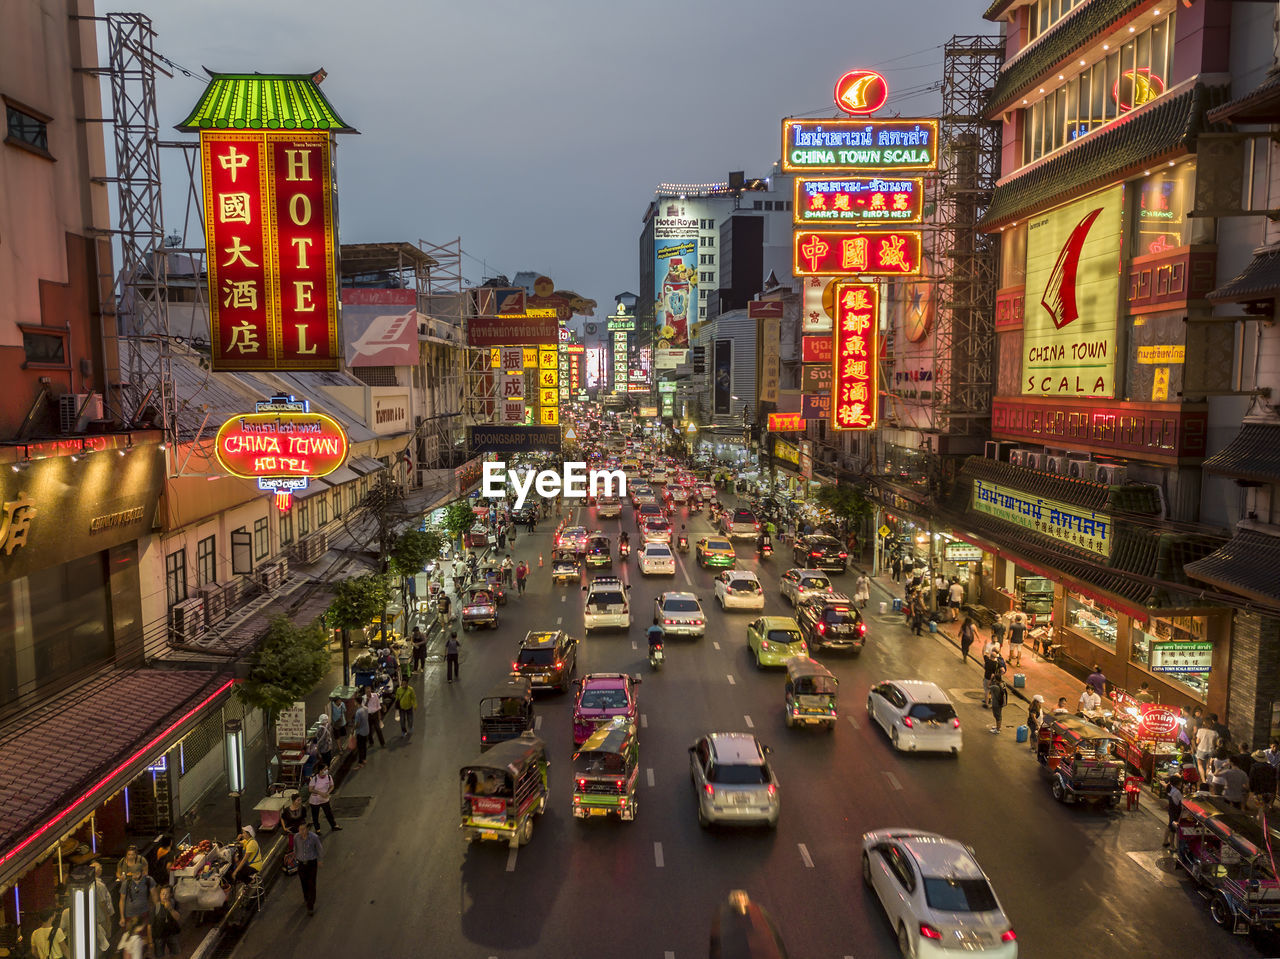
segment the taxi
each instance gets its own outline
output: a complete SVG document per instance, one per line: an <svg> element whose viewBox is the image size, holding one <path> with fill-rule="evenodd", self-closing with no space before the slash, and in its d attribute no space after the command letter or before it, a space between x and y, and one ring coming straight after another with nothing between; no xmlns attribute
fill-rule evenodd
<svg viewBox="0 0 1280 959"><path fill-rule="evenodd" d="M696 549L696 556L698 565L704 568L732 568L736 561L736 554L732 543L724 537L704 537L697 542Z"/></svg>

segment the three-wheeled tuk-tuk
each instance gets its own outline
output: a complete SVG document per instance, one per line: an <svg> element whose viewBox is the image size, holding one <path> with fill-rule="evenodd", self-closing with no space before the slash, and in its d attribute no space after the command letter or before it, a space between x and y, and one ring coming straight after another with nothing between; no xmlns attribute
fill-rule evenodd
<svg viewBox="0 0 1280 959"><path fill-rule="evenodd" d="M1272 829L1269 836L1254 818L1215 797L1196 796L1183 799L1180 818L1176 826L1175 858L1194 881L1209 892L1211 916L1217 924L1237 934L1247 934L1253 930L1280 930L1280 884L1272 868L1268 844L1273 848L1280 843L1280 832Z"/></svg>
<svg viewBox="0 0 1280 959"><path fill-rule="evenodd" d="M1117 806L1123 794L1124 762L1120 755L1121 739L1108 731L1076 717L1061 716L1044 723L1038 730L1037 759L1049 772L1052 795L1060 802L1105 802Z"/></svg>
<svg viewBox="0 0 1280 959"><path fill-rule="evenodd" d="M571 549L557 549L553 554L551 564L551 574L553 583L568 583L578 581L581 577L581 566L577 556Z"/></svg>
<svg viewBox="0 0 1280 959"><path fill-rule="evenodd" d="M533 729L534 722L533 699L530 681L522 677L512 677L491 689L480 701L480 715L481 749L487 749L501 742L517 738L525 732Z"/></svg>
<svg viewBox="0 0 1280 959"><path fill-rule="evenodd" d="M549 762L544 742L530 731L518 737L498 744L460 769L460 827L467 842L488 839L505 841L514 848L528 843L532 835L534 817L543 813L547 804Z"/></svg>
<svg viewBox="0 0 1280 959"><path fill-rule="evenodd" d="M575 818L616 815L625 822L634 820L637 808L636 791L638 772L638 745L635 725L625 717L617 717L591 734L573 756L574 789L573 794L573 814Z"/></svg>
<svg viewBox="0 0 1280 959"><path fill-rule="evenodd" d="M493 629L498 627L498 607L491 590L485 583L469 587L466 592L462 612L462 625L464 630L477 628L483 625Z"/></svg>
<svg viewBox="0 0 1280 959"><path fill-rule="evenodd" d="M825 725L827 731L834 731L837 719L836 701L838 681L834 675L822 665L806 657L793 657L786 662L785 698L784 702L785 722L788 727L800 725Z"/></svg>

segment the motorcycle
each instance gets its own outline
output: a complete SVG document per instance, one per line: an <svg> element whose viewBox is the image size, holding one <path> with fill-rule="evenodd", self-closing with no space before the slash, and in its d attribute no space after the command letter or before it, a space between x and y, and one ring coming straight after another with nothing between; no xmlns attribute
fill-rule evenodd
<svg viewBox="0 0 1280 959"><path fill-rule="evenodd" d="M687 553L689 550L689 542L688 537L683 535L677 538L677 550L682 553Z"/></svg>
<svg viewBox="0 0 1280 959"><path fill-rule="evenodd" d="M758 544L758 553L762 559L767 559L771 557L773 551L770 539L765 539Z"/></svg>
<svg viewBox="0 0 1280 959"><path fill-rule="evenodd" d="M659 670L664 661L664 653L663 644L659 644L649 646L649 665L655 670Z"/></svg>
<svg viewBox="0 0 1280 959"><path fill-rule="evenodd" d="M620 559L625 560L630 554L630 546L629 542L621 542L619 545L619 553Z"/></svg>

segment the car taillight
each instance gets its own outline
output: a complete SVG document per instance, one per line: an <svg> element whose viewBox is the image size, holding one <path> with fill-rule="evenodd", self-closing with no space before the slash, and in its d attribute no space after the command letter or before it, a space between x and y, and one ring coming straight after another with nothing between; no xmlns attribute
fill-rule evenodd
<svg viewBox="0 0 1280 959"><path fill-rule="evenodd" d="M903 716L902 721L903 725L907 728L913 728L913 722L910 716Z"/></svg>
<svg viewBox="0 0 1280 959"><path fill-rule="evenodd" d="M715 793L714 785L708 783L704 785L704 789L707 795L714 797Z"/></svg>
<svg viewBox="0 0 1280 959"><path fill-rule="evenodd" d="M1011 928L1001 934L1001 940L1004 942L1016 941L1017 937L1015 931Z"/></svg>
<svg viewBox="0 0 1280 959"><path fill-rule="evenodd" d="M771 647L768 640L762 640L760 647L762 651L767 650Z"/></svg>
<svg viewBox="0 0 1280 959"><path fill-rule="evenodd" d="M817 631L821 634L825 634L826 630L826 624L821 622L817 624Z"/></svg>
<svg viewBox="0 0 1280 959"><path fill-rule="evenodd" d="M577 779L577 785L579 789L585 789L586 783L585 779Z"/></svg>
<svg viewBox="0 0 1280 959"><path fill-rule="evenodd" d="M777 788L775 784L770 783L767 787L767 791L770 796L774 796L777 792Z"/></svg>
<svg viewBox="0 0 1280 959"><path fill-rule="evenodd" d="M561 671L564 667L564 663L559 661L555 663L555 667L556 671Z"/></svg>
<svg viewBox="0 0 1280 959"><path fill-rule="evenodd" d="M670 619L664 619L663 621L664 625L672 625L674 624L674 620Z"/></svg>
<svg viewBox="0 0 1280 959"><path fill-rule="evenodd" d="M941 933L929 924L921 922L919 927L920 935L926 938L940 941L942 937Z"/></svg>
<svg viewBox="0 0 1280 959"><path fill-rule="evenodd" d="M576 794L573 798L573 803L576 805L580 805L581 802L580 797L579 798Z"/></svg>
<svg viewBox="0 0 1280 959"><path fill-rule="evenodd" d="M860 634L865 634L866 630L866 626L865 623L859 623L859 630Z"/></svg>
<svg viewBox="0 0 1280 959"><path fill-rule="evenodd" d="M513 671L518 671L521 665L517 662L513 661L512 666Z"/></svg>
<svg viewBox="0 0 1280 959"><path fill-rule="evenodd" d="M624 780L615 780L615 788L621 789L624 784Z"/></svg>
<svg viewBox="0 0 1280 959"><path fill-rule="evenodd" d="M846 559L848 554L845 552L840 552L839 554L839 558L844 559Z"/></svg>
<svg viewBox="0 0 1280 959"><path fill-rule="evenodd" d="M482 734L482 742L487 742L487 734Z"/></svg>
<svg viewBox="0 0 1280 959"><path fill-rule="evenodd" d="M697 619L692 621L692 625L699 626L704 625L703 620Z"/></svg>
<svg viewBox="0 0 1280 959"><path fill-rule="evenodd" d="M812 559L813 558L818 558L822 555L820 551L811 551L810 555Z"/></svg>
<svg viewBox="0 0 1280 959"><path fill-rule="evenodd" d="M953 728L958 729L960 728L960 721L958 717L954 717L952 721Z"/></svg>

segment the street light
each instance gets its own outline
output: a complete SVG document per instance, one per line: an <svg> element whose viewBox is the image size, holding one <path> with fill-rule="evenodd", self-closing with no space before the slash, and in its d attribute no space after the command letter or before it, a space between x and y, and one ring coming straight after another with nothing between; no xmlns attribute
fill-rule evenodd
<svg viewBox="0 0 1280 959"><path fill-rule="evenodd" d="M98 953L96 907L96 873L91 865L86 864L74 868L69 875L68 886L70 897L71 927L68 931L71 959L97 959Z"/></svg>
<svg viewBox="0 0 1280 959"><path fill-rule="evenodd" d="M245 787L244 735L242 721L238 719L229 719L224 722L224 737L226 768L228 784L228 794L235 799L235 818L237 835L242 831L241 796Z"/></svg>

